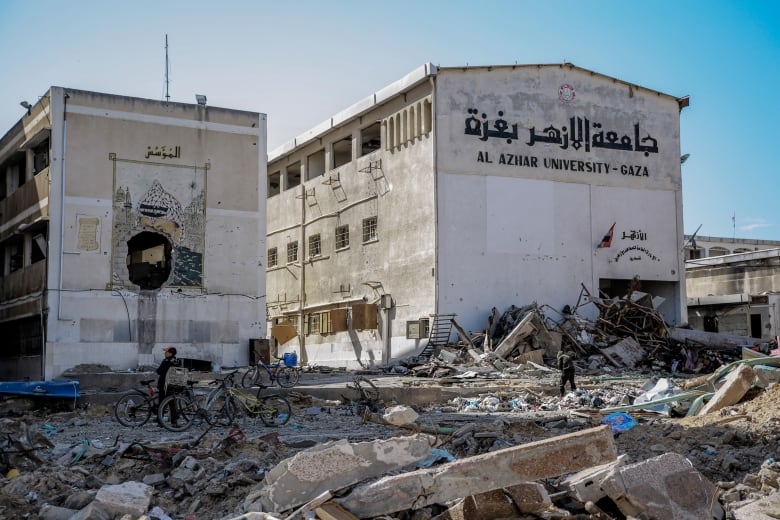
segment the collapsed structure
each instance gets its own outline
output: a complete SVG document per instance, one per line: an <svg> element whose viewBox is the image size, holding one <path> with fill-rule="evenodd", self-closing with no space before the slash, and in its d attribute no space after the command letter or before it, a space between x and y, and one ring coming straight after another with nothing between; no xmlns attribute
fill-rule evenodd
<svg viewBox="0 0 780 520"><path fill-rule="evenodd" d="M658 310L670 325L684 322L685 304L679 129L680 113L689 98L677 98L567 64L445 68L426 64L268 154L267 300L269 324L275 349L299 351L303 362L352 368L388 363L449 341L453 316L465 330L484 330L485 309L506 307L518 301L542 301L559 310L573 304L582 283L591 294L623 295L634 276L640 276L644 290L666 300Z"/></svg>

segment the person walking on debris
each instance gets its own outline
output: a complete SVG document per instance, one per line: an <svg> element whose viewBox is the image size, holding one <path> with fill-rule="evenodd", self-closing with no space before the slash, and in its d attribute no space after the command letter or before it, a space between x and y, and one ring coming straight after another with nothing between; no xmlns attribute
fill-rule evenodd
<svg viewBox="0 0 780 520"><path fill-rule="evenodd" d="M567 381L570 383L572 392L576 390L575 379L574 381L575 373L575 368L571 356L563 350L560 350L557 355L557 359L558 369L562 371L560 383L560 393L562 398L565 394L565 386Z"/></svg>
<svg viewBox="0 0 780 520"><path fill-rule="evenodd" d="M180 360L176 358L177 351L175 347L168 346L163 348L164 354L164 358L160 365L155 372L158 374L158 388L159 398L158 403L162 403L163 399L167 398L166 385L166 379L168 371L171 367L177 367L181 366ZM178 415L174 405L171 410L172 415L174 414ZM171 417L173 423L175 424L178 418L179 417Z"/></svg>

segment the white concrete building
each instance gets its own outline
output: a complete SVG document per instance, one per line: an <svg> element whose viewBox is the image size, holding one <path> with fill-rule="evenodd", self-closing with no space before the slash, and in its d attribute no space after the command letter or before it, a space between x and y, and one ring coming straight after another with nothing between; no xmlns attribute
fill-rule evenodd
<svg viewBox="0 0 780 520"><path fill-rule="evenodd" d="M717 255L686 262L686 281L689 324L695 329L763 339L776 339L780 333L780 248ZM741 245L746 246L755 242L743 241Z"/></svg>
<svg viewBox="0 0 780 520"><path fill-rule="evenodd" d="M159 363L164 345L176 346L180 356L223 365L246 364L250 339L265 337L265 281L261 267L264 261L266 178L266 115L193 104L173 103L52 87L34 105L27 104L27 114L0 139L0 285L1 378L52 378L81 363L104 364L118 370Z"/></svg>
<svg viewBox="0 0 780 520"><path fill-rule="evenodd" d="M630 279L639 275L642 290L667 299L659 310L673 325L686 315L685 302L679 132L680 112L687 101L568 64L441 68L427 64L269 153L268 171L267 300L270 329L278 350L296 350L309 363L352 367L378 365L420 352L440 332L437 321L450 324L444 315L452 315L467 332L483 330L491 309L538 302L559 309L577 302L583 286L592 294L623 295Z"/></svg>

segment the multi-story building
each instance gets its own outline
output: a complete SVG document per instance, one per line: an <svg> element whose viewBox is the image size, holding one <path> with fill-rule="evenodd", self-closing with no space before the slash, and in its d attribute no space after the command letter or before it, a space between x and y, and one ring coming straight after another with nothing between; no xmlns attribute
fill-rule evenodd
<svg viewBox="0 0 780 520"><path fill-rule="evenodd" d="M483 331L492 309L537 302L558 309L584 300L581 295L623 295L633 277L640 277L642 290L666 299L659 309L670 323L679 323L685 315L679 113L689 98L678 98L568 64L441 68L426 64L268 154L267 304L271 338L281 350L298 350L308 362L351 367L383 364L418 352L435 339L452 316L465 331ZM595 314L595 307L584 304L579 311Z"/></svg>
<svg viewBox="0 0 780 520"><path fill-rule="evenodd" d="M265 255L266 115L207 106L204 97L196 104L173 103L52 87L35 104L23 103L28 112L0 140L0 334L0 378L52 378L81 363L103 364L117 370L158 363L162 356L161 345L176 345L180 356L225 365L247 363L249 339L265 337L265 281L262 270Z"/></svg>
<svg viewBox="0 0 780 520"><path fill-rule="evenodd" d="M776 339L780 333L780 247L752 249L771 241L758 241L740 240L738 244L748 251L713 255L686 262L686 281L688 301L688 322L694 328L711 332L766 339Z"/></svg>
<svg viewBox="0 0 780 520"><path fill-rule="evenodd" d="M750 252L776 248L780 247L780 241L753 239L706 236L697 235L685 235L684 238L685 243L684 247L686 260L693 260L710 257Z"/></svg>

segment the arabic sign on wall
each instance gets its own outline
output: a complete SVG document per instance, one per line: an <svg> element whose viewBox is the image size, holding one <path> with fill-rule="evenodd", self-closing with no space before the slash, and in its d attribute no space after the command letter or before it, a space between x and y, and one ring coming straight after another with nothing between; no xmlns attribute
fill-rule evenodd
<svg viewBox="0 0 780 520"><path fill-rule="evenodd" d="M673 98L633 87L576 69L554 67L536 68L454 71L449 69L439 75L437 121L440 169L454 173L483 174L606 185L680 190L681 185L679 171L679 110Z"/></svg>

